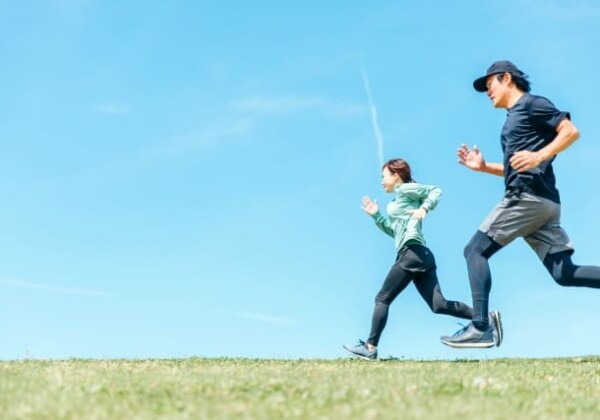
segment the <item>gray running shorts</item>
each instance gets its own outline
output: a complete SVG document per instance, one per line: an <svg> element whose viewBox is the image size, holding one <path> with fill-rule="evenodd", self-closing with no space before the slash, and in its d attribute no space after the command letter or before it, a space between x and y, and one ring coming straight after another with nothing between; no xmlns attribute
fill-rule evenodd
<svg viewBox="0 0 600 420"><path fill-rule="evenodd" d="M522 192L514 195L505 196L486 218L478 229L486 234L496 242L503 246L508 244L518 237L523 237L534 251L543 262L545 255L568 250L573 252L573 247L566 232L560 225L560 216L561 206L553 201L530 194Z"/></svg>

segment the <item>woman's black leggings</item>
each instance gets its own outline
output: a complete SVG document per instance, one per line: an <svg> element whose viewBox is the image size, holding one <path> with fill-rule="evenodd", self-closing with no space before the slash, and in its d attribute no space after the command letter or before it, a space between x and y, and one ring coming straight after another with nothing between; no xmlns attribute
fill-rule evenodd
<svg viewBox="0 0 600 420"><path fill-rule="evenodd" d="M404 247L398 252L396 261L389 272L381 289L375 299L375 308L373 314L371 332L367 342L372 345L377 346L388 319L389 306L402 291L413 281L419 293L434 313L450 315L469 320L473 317L472 308L464 303L456 301L447 301L443 296L436 273L436 266L434 257L431 251L424 245L412 244Z"/></svg>

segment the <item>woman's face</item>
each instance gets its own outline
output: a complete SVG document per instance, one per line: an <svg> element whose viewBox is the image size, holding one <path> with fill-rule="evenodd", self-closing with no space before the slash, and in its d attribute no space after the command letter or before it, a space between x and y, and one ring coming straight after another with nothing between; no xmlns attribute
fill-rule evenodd
<svg viewBox="0 0 600 420"><path fill-rule="evenodd" d="M387 167L384 167L382 174L382 186L386 192L393 192L395 185L404 183L403 182L399 175L391 172Z"/></svg>

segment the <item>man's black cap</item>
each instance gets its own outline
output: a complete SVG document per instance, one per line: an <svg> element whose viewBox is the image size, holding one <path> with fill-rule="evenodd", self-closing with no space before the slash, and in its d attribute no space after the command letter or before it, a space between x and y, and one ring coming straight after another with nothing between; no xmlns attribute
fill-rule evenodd
<svg viewBox="0 0 600 420"><path fill-rule="evenodd" d="M501 60L493 63L487 70L486 75L479 78L474 81L473 85L476 91L481 92L487 92L486 80L487 82L487 77L494 74L509 73L513 75L525 78L525 74L520 70L511 62L507 60Z"/></svg>

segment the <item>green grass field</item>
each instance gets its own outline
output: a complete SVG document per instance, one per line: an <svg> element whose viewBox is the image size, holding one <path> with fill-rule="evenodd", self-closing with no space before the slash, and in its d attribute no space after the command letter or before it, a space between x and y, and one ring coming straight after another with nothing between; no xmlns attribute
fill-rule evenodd
<svg viewBox="0 0 600 420"><path fill-rule="evenodd" d="M350 418L371 419L391 418L564 419L600 419L600 357L553 359L509 359L438 361L383 360L371 362L354 359L322 360L264 360L240 359L106 360L22 361L0 362L0 411L2 419L42 419L67 418L71 419L206 418L275 418L328 419Z"/></svg>

